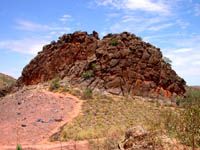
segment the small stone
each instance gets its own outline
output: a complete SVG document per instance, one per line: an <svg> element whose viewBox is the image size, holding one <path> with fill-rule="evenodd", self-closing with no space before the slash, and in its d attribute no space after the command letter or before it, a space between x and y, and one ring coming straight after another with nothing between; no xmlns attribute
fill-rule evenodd
<svg viewBox="0 0 200 150"><path fill-rule="evenodd" d="M61 118L57 118L53 119L57 122L60 122L64 120L60 117Z"/></svg>
<svg viewBox="0 0 200 150"><path fill-rule="evenodd" d="M36 120L38 121L36 122L46 123L46 121L40 118Z"/></svg>
<svg viewBox="0 0 200 150"><path fill-rule="evenodd" d="M49 119L48 123L54 122L56 120L53 119Z"/></svg>
<svg viewBox="0 0 200 150"><path fill-rule="evenodd" d="M54 111L55 113L59 112L56 108Z"/></svg>
<svg viewBox="0 0 200 150"><path fill-rule="evenodd" d="M21 124L22 127L26 127L28 125L24 124Z"/></svg>

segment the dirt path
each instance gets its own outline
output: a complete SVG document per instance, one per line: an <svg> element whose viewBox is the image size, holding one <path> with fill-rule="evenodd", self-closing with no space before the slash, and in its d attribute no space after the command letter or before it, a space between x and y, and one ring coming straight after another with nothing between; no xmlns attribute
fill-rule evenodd
<svg viewBox="0 0 200 150"><path fill-rule="evenodd" d="M12 150L16 149L16 145L19 144L23 146L23 150L53 150L61 149L60 143L52 143L48 141L49 137L53 134L59 131L60 127L69 122L81 112L82 101L73 96L68 94L64 95L58 93L54 93L46 91L35 91L33 92L19 92L11 96L7 97L0 101L0 144L1 150ZM74 143L73 141L68 141L70 142L62 143L63 149L67 149L71 150L75 149L86 150L88 149L88 141L82 141Z"/></svg>

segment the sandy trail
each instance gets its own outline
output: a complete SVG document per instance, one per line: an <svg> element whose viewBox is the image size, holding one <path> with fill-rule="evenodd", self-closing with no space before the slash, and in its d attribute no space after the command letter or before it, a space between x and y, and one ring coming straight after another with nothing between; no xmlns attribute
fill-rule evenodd
<svg viewBox="0 0 200 150"><path fill-rule="evenodd" d="M23 146L23 150L53 150L61 149L61 144L57 142L58 143L52 143L48 141L49 137L60 130L60 127L72 121L81 111L81 106L83 102L77 98L69 94L65 95L58 93L54 93L47 91L43 90L41 91L23 92L19 92L11 96L6 97L0 101L0 146L2 150L12 150L16 149L16 145L19 144ZM88 149L88 141L80 141L75 143L72 141L68 141L70 142L62 143L62 149L71 150L75 149L86 150Z"/></svg>

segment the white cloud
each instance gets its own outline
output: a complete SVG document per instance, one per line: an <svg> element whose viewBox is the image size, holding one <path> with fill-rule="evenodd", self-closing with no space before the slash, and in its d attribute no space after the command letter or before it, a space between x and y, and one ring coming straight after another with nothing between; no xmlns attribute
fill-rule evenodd
<svg viewBox="0 0 200 150"><path fill-rule="evenodd" d="M200 16L200 4L196 4L194 9L195 15L196 16Z"/></svg>
<svg viewBox="0 0 200 150"><path fill-rule="evenodd" d="M68 32L71 30L69 27L55 26L44 25L42 24L32 22L23 20L19 20L17 21L18 25L17 24L16 29L30 31L39 31L37 32L42 31L55 31L62 30Z"/></svg>
<svg viewBox="0 0 200 150"><path fill-rule="evenodd" d="M179 18L176 22L177 24L181 26L182 29L184 29L190 25L189 23L184 21L180 19Z"/></svg>
<svg viewBox="0 0 200 150"><path fill-rule="evenodd" d="M136 34L140 33L147 30L152 26L155 24L160 23L167 20L165 19L167 18L161 17L146 17L146 18L144 17L142 18L138 16L139 17L135 16L124 16L126 17L122 18L122 23L121 21L116 23L110 27L110 31L113 32L119 33L120 32L127 31L132 32ZM129 21L129 23L126 22Z"/></svg>
<svg viewBox="0 0 200 150"><path fill-rule="evenodd" d="M192 48L183 48L181 49L175 50L174 53L182 53L189 52L193 50Z"/></svg>
<svg viewBox="0 0 200 150"><path fill-rule="evenodd" d="M147 42L157 41L159 39L159 41L162 41L160 39L167 38L175 37L179 36L179 33L168 33L166 34L162 34L150 36L147 36L143 37L143 40Z"/></svg>
<svg viewBox="0 0 200 150"><path fill-rule="evenodd" d="M152 12L165 14L169 14L170 10L170 7L162 1L160 0L155 1L151 0L96 0L96 3L99 5L106 6L110 5L115 8L120 9L138 10L149 12Z"/></svg>
<svg viewBox="0 0 200 150"><path fill-rule="evenodd" d="M107 16L112 18L120 16L120 14L118 13L109 13L111 14L107 14Z"/></svg>
<svg viewBox="0 0 200 150"><path fill-rule="evenodd" d="M195 61L191 64L196 65L200 65L200 61Z"/></svg>
<svg viewBox="0 0 200 150"><path fill-rule="evenodd" d="M157 26L155 26L148 28L148 30L153 31L158 31L169 27L175 25L171 23L167 24L165 24Z"/></svg>
<svg viewBox="0 0 200 150"><path fill-rule="evenodd" d="M54 31L53 31L49 33L51 34L49 35L54 35L58 33Z"/></svg>
<svg viewBox="0 0 200 150"><path fill-rule="evenodd" d="M63 17L66 18L71 18L71 16L67 14L64 14Z"/></svg>
<svg viewBox="0 0 200 150"><path fill-rule="evenodd" d="M126 23L129 22L140 22L144 20L144 18L143 20L140 16L140 18L135 16L127 15L125 15L124 17L123 15L122 22Z"/></svg>
<svg viewBox="0 0 200 150"><path fill-rule="evenodd" d="M104 31L100 33L101 36L105 36L106 34L106 32Z"/></svg>
<svg viewBox="0 0 200 150"><path fill-rule="evenodd" d="M166 5L160 1L156 2L152 2L151 0L124 0L125 5L125 9L126 8L133 10L141 10L149 12L167 13L168 13L169 10L167 9L169 9L167 5Z"/></svg>
<svg viewBox="0 0 200 150"><path fill-rule="evenodd" d="M174 50L168 50L168 52L164 55L172 60L172 66L177 72L177 73L183 77L189 75L194 75L192 76L200 75L200 66L199 68L200 62L200 51L198 51L200 47L196 46L198 47L189 48L185 48Z"/></svg>
<svg viewBox="0 0 200 150"><path fill-rule="evenodd" d="M33 31L41 31L46 30L44 31L48 30L52 30L50 29L52 28L47 25L44 25L40 24L27 21L23 20L19 20L17 21L18 25L17 24L16 29L24 30Z"/></svg>
<svg viewBox="0 0 200 150"><path fill-rule="evenodd" d="M200 35L195 35L193 36L186 36L173 39L172 39L169 41L170 43L175 45L177 47L191 47L192 44L194 47L198 47L200 48L199 44L200 42Z"/></svg>
<svg viewBox="0 0 200 150"><path fill-rule="evenodd" d="M58 19L62 22L65 22L71 19L71 16L67 14L64 14L62 18Z"/></svg>
<svg viewBox="0 0 200 150"><path fill-rule="evenodd" d="M47 44L48 43L49 43L48 41L33 39L25 39L21 40L16 40L4 41L0 41L0 48L3 49L7 49L18 52L27 54L36 55L38 51L41 51L43 46Z"/></svg>

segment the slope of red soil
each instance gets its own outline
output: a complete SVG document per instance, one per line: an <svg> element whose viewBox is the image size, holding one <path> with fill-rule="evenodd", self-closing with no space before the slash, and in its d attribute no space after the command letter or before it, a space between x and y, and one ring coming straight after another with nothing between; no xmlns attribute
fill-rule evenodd
<svg viewBox="0 0 200 150"><path fill-rule="evenodd" d="M38 91L34 91L26 92L21 91L11 96L8 96L0 101L0 144L1 148L7 149L15 149L16 144L22 145L25 149L30 150L48 149L49 150L53 149L56 150L56 146L60 147L60 143L51 143L47 141L49 137L56 132L58 132L60 127L69 122L80 113L82 101L71 95L64 95L50 92L46 91ZM70 149L74 147L73 142L69 142L67 143L63 143L63 146L68 147ZM76 144L83 149L88 145L86 141L85 142L81 141L85 144Z"/></svg>

